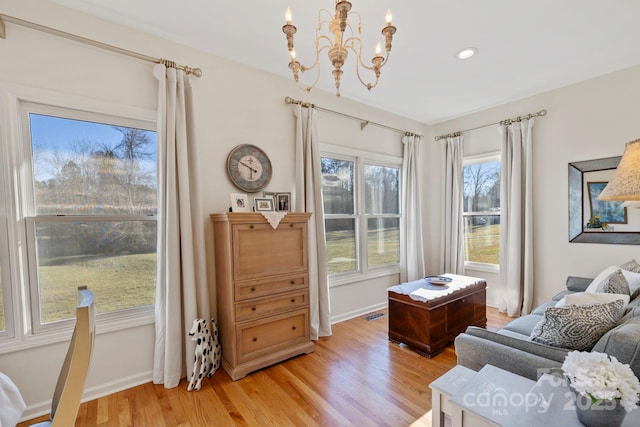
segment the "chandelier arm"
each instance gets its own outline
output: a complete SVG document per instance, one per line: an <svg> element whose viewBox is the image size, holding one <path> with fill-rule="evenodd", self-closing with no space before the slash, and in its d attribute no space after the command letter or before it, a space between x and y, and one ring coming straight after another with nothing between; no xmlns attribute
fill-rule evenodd
<svg viewBox="0 0 640 427"><path fill-rule="evenodd" d="M315 62L310 66L306 66L302 64L301 65L301 69L303 72L306 71L311 70L319 66L319 62L320 54L323 50L327 49L331 46L325 45L318 49L316 44L316 53ZM320 37L327 39L330 43L330 39L329 38L325 36Z"/></svg>
<svg viewBox="0 0 640 427"><path fill-rule="evenodd" d="M373 71L373 66L367 66L362 59L361 53L362 51L362 44L361 40L356 37L350 37L350 38L346 40L348 41L352 39L357 42L358 47L357 51L353 45L357 43L352 43L352 46L347 46L345 45L346 48L351 50L354 54L356 57L356 67L359 64L366 69Z"/></svg>

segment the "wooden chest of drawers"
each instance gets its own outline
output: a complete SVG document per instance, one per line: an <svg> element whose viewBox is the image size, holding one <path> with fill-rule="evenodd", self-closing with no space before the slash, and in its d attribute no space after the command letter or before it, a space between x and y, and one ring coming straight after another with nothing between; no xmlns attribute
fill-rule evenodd
<svg viewBox="0 0 640 427"><path fill-rule="evenodd" d="M313 344L310 339L307 239L307 223L311 213L288 213L275 230L260 213L221 213L211 215L214 227L215 260L219 332L222 349L222 366L234 381L251 372L300 354L305 354L313 351Z"/></svg>

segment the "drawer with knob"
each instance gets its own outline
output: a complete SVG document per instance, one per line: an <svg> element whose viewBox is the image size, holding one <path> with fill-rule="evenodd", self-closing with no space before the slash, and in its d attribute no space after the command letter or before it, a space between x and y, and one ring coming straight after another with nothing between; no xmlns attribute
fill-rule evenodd
<svg viewBox="0 0 640 427"><path fill-rule="evenodd" d="M238 322L255 319L309 306L308 305L308 291L306 291L284 294L273 297L265 297L235 304L236 321Z"/></svg>
<svg viewBox="0 0 640 427"><path fill-rule="evenodd" d="M309 324L309 310L305 308L279 315L240 324L237 325L237 349L238 357L240 362L246 361L266 355L299 343L303 343L309 340L310 335Z"/></svg>
<svg viewBox="0 0 640 427"><path fill-rule="evenodd" d="M273 295L277 293L288 292L308 288L308 279L306 274L291 276L282 276L278 278L259 279L235 283L235 301L243 301L243 300Z"/></svg>

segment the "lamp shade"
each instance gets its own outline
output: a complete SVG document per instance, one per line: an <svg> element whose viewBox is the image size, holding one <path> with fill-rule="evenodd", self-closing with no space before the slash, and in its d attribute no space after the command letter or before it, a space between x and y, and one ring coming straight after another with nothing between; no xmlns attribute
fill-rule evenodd
<svg viewBox="0 0 640 427"><path fill-rule="evenodd" d="M640 139L627 143L621 160L616 170L613 178L606 186L597 198L598 200L607 201L640 201Z"/></svg>

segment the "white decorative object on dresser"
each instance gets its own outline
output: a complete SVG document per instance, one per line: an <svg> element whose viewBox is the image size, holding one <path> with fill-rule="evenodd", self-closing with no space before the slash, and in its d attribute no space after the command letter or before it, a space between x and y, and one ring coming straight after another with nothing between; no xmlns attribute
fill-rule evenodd
<svg viewBox="0 0 640 427"><path fill-rule="evenodd" d="M214 236L218 318L222 351L222 366L233 380L239 379L251 372L298 355L313 352L314 346L310 339L309 296L307 248L307 223L311 213L288 213L274 228L261 213L219 213L210 215L214 225Z"/></svg>

